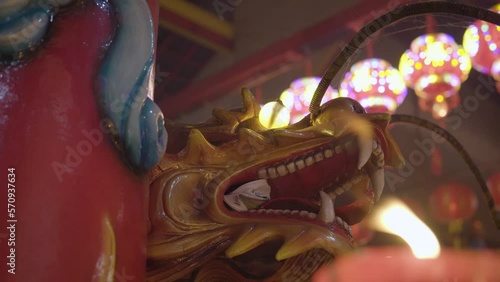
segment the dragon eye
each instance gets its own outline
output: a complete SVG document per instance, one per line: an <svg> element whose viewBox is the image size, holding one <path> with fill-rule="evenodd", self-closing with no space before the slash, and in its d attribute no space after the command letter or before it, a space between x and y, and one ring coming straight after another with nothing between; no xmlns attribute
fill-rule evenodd
<svg viewBox="0 0 500 282"><path fill-rule="evenodd" d="M357 113L359 114L366 113L365 109L362 107L360 103L350 98L343 97L339 97L339 98L334 99L324 104L321 108L320 113L326 111L347 112Z"/></svg>
<svg viewBox="0 0 500 282"><path fill-rule="evenodd" d="M352 99L344 97L340 97L329 101L321 106L319 113L314 122L314 124L320 124L325 122L329 122L334 119L354 113L357 114L362 114L366 113L365 109L356 101Z"/></svg>
<svg viewBox="0 0 500 282"><path fill-rule="evenodd" d="M354 100L350 99L352 101L352 105L354 112L358 113L359 114L366 113L366 111L362 105L358 102Z"/></svg>

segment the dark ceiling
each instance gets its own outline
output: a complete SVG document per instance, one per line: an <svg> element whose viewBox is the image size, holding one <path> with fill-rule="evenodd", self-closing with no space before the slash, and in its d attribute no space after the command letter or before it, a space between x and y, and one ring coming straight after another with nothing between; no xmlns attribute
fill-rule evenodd
<svg viewBox="0 0 500 282"><path fill-rule="evenodd" d="M157 71L168 74L158 85L156 91L156 99L161 99L164 97L180 91L187 86L213 55L214 51L164 28L160 28L158 33L157 60Z"/></svg>

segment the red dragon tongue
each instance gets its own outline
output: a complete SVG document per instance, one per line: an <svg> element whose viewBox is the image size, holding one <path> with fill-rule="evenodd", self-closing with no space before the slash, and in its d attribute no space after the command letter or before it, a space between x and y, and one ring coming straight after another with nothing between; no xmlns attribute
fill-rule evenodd
<svg viewBox="0 0 500 282"><path fill-rule="evenodd" d="M319 209L319 206L314 204L307 200L298 198L277 198L279 199L274 199L267 202L260 206L259 209L268 209L291 210L305 210L311 212L317 213Z"/></svg>

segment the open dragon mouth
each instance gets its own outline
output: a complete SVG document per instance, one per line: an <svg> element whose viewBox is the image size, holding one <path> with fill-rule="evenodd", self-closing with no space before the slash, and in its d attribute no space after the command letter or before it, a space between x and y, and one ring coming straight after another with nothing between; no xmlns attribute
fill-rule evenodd
<svg viewBox="0 0 500 282"><path fill-rule="evenodd" d="M181 125L169 124L169 140L174 140L167 156L154 172L151 188L151 229L149 237L148 258L169 270L168 275L180 278L195 271L201 281L212 281L209 275L223 275L225 281L239 281L243 276L258 281L280 281L284 273L300 273L294 281L306 281L318 266L354 249L350 226L362 220L370 211L374 203L382 193L384 184L384 166L397 167L404 162L396 144L387 131L390 118L388 114L366 113L360 104L350 98L337 98L323 104L317 114L283 128L269 129L263 127L258 118L260 107L248 90L242 90L243 108L228 111L214 110L212 119L198 125ZM168 276L155 267L148 273L158 278ZM304 271L304 265L311 265L311 269Z"/></svg>
<svg viewBox="0 0 500 282"><path fill-rule="evenodd" d="M350 226L362 220L370 210L374 202L382 192L384 184L384 153L378 139L364 140L353 135L349 135L293 154L283 159L265 162L247 169L244 174L236 175L228 186L224 194L224 201L227 212L236 217L283 219L290 221L299 221L321 226L346 237L352 237Z"/></svg>

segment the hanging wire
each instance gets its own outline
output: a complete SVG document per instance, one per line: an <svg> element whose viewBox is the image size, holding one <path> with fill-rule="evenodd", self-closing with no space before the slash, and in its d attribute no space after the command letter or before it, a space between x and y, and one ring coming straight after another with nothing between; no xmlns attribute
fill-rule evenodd
<svg viewBox="0 0 500 282"><path fill-rule="evenodd" d="M409 115L399 114L395 114L391 116L391 123L406 123L416 125L427 129L434 132L439 135L445 139L454 147L464 160L478 182L480 186L482 193L486 200L490 214L498 229L500 229L500 214L497 214L493 198L490 192L486 183L483 178L479 169L465 149L455 137L450 133L443 128L427 120L417 117Z"/></svg>
<svg viewBox="0 0 500 282"><path fill-rule="evenodd" d="M486 9L465 4L441 1L435 2L425 2L409 4L404 5L379 17L365 25L344 47L336 58L331 64L323 76L312 98L309 110L311 119L313 122L319 113L321 101L333 79L338 73L342 67L349 59L371 35L377 32L385 27L408 17L425 14L438 13L453 14L472 18L485 21L496 25L500 25L500 14ZM480 185L483 194L486 199L489 208L490 214L498 229L500 229L500 215L495 212L493 199L483 178L478 168L475 164L472 159L457 139L444 129L426 120L412 116L396 114L391 116L391 123L398 122L414 124L433 131L445 138L460 154L466 162Z"/></svg>
<svg viewBox="0 0 500 282"><path fill-rule="evenodd" d="M387 26L406 18L417 15L433 13L442 13L459 15L489 22L496 25L500 25L500 14L486 9L465 4L441 1L435 2L426 2L407 4L380 16L367 24L349 41L329 67L323 76L314 94L309 108L311 120L315 119L319 113L321 101L336 74L337 75L341 68L348 60L370 36Z"/></svg>
<svg viewBox="0 0 500 282"><path fill-rule="evenodd" d="M308 57L305 62L305 73L306 77L312 77L313 75L312 66L312 62L310 58L311 57Z"/></svg>
<svg viewBox="0 0 500 282"><path fill-rule="evenodd" d="M431 14L428 14L425 19L426 27L426 33L431 34L436 32L435 28L436 24L436 20L434 18Z"/></svg>

